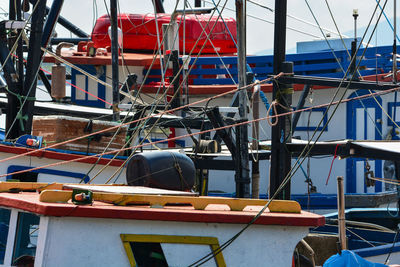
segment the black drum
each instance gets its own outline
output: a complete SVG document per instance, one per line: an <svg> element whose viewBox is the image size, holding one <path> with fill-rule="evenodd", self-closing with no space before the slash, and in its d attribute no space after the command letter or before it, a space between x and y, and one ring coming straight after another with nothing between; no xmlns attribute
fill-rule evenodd
<svg viewBox="0 0 400 267"><path fill-rule="evenodd" d="M126 175L128 185L137 186L145 186L155 188L186 191L192 189L195 179L195 167L193 161L187 156L178 152L160 151L153 151L136 154L132 157L127 166Z"/></svg>

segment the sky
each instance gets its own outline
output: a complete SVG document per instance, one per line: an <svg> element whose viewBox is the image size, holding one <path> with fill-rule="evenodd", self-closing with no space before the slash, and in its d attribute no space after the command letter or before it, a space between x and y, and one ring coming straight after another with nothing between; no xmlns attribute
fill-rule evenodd
<svg viewBox="0 0 400 267"><path fill-rule="evenodd" d="M340 32L353 38L354 21L352 15L354 9L358 9L359 16L357 21L358 31L358 36L361 36L373 13L376 4L376 0L307 0L318 22L322 27L336 32L334 24L327 7L328 2ZM248 54L272 53L273 45L273 35L274 31L273 26L274 14L267 9L247 1L247 50ZM301 21L303 20L315 25L316 23L306 3L306 0L288 0L288 11L287 26L302 32L297 32L291 29L287 29L287 43L286 47L288 52L295 52L296 43L300 41L309 41L319 39L323 36L319 28ZM110 0L65 0L63 9L61 15L68 19L89 34L93 27L96 18L106 13L105 4L109 5ZM148 13L155 12L150 0L119 0L120 10L124 13ZM378 29L378 34L372 38L371 45L380 44L391 45L393 37L390 28L382 15ZM235 0L228 0L226 7L223 11L223 15L227 17L235 17ZM391 21L393 17L393 0L387 2L385 12ZM172 12L175 6L176 0L164 0L166 12ZM275 0L252 0L252 1L273 9ZM9 0L0 0L0 14L4 10L8 10L8 4ZM58 36L67 36L70 34L61 27L57 27ZM213 1L223 4L226 0L205 0L210 3ZM378 15L375 15L373 19L373 25L376 23ZM193 6L195 0L186 0ZM52 4L52 0L47 0L48 6ZM182 7L183 0L178 3ZM381 6L385 1L381 0ZM206 6L211 6L207 2ZM336 35L331 34L331 38ZM328 33L325 29L324 34Z"/></svg>

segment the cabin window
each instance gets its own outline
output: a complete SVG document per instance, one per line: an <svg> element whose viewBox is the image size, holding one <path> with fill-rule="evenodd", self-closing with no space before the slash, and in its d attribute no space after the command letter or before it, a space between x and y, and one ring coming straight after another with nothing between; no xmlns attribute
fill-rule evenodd
<svg viewBox="0 0 400 267"><path fill-rule="evenodd" d="M163 251L162 244L180 245L184 245L184 247L191 247L188 249L197 249L203 246L209 246L209 252L218 251L220 247L217 237L193 236L160 235L150 235L128 234L121 234L120 236L129 260L131 267L150 266L168 266L168 262L165 255L170 255L171 249L168 253L168 247L165 252ZM217 267L226 266L222 252L215 255L215 262ZM181 250L173 250L173 253L183 253ZM174 266L180 266L182 265L171 264ZM192 246L190 245L197 245L200 247ZM178 257L182 257L179 254Z"/></svg>
<svg viewBox="0 0 400 267"><path fill-rule="evenodd" d="M4 264L4 260L6 248L7 241L8 235L9 226L10 218L11 211L6 209L0 209L0 264Z"/></svg>
<svg viewBox="0 0 400 267"><path fill-rule="evenodd" d="M313 108L312 110L302 111L296 128L295 131L312 131L316 130L321 131L321 130L328 131L328 125L327 127L328 119L327 114L325 113L327 109L326 107L321 107L323 108ZM323 123L320 125L317 124L322 120ZM309 107L305 107L303 108L307 108Z"/></svg>
<svg viewBox="0 0 400 267"><path fill-rule="evenodd" d="M21 182L37 182L38 177L38 173L28 172L24 172L26 173L21 173L12 175L12 180L17 180Z"/></svg>
<svg viewBox="0 0 400 267"><path fill-rule="evenodd" d="M134 242L130 242L131 250L132 248L133 255L136 261L136 266L140 267L141 266L149 266L168 267L164 254L161 247L160 243Z"/></svg>
<svg viewBox="0 0 400 267"><path fill-rule="evenodd" d="M18 217L17 228L16 232L14 250L12 260L13 264L14 263L21 258L26 257L34 257L36 252L37 240L39 229L39 216L29 213L19 212Z"/></svg>
<svg viewBox="0 0 400 267"><path fill-rule="evenodd" d="M400 103L396 102L389 102L388 105L388 109L390 117L391 118L395 119L395 123L398 124L400 123ZM395 125L393 121L389 119L388 120L388 124L389 126L393 126Z"/></svg>

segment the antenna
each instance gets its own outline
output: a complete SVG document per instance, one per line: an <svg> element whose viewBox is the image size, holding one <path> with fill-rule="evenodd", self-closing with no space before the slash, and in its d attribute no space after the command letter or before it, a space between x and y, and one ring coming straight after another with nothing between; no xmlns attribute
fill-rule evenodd
<svg viewBox="0 0 400 267"><path fill-rule="evenodd" d="M356 74L356 67L355 69L356 63L356 59L357 41L357 19L359 15L358 13L358 9L353 9L354 27L354 39L352 43L351 44L351 62L349 76L347 76L351 79L355 79L357 77Z"/></svg>

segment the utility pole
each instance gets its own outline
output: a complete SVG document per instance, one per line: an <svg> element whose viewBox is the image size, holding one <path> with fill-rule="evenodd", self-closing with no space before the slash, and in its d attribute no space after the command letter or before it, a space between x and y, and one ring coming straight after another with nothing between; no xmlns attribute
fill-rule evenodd
<svg viewBox="0 0 400 267"><path fill-rule="evenodd" d="M117 0L110 0L110 12L111 34L111 41L112 63L112 74L113 106L112 105L113 113L113 121L120 121L120 115L118 107L119 99L119 70L118 72L119 64L119 55L118 38L117 15Z"/></svg>
<svg viewBox="0 0 400 267"><path fill-rule="evenodd" d="M270 176L269 197L272 197L276 192L291 168L291 155L287 150L285 146L286 142L291 142L291 134L290 130L291 120L291 115L276 117L274 121L278 120L277 124L272 127L271 145ZM274 56L273 71L275 75L282 72L286 73L293 72L293 64L285 61L286 24L287 0L275 0L275 15L274 38ZM287 112L291 104L291 94L292 92L290 86L274 82L273 85L273 99L277 101L280 105L276 107L278 115L279 114ZM290 199L290 181L277 196L277 199Z"/></svg>
<svg viewBox="0 0 400 267"><path fill-rule="evenodd" d="M236 127L237 134L236 135L236 147L237 151L235 160L236 162L236 171L235 175L236 187L236 196L250 198L250 183L249 166L248 143L248 129L246 124ZM246 84L246 25L245 0L236 0L237 39L238 49L237 55L238 59L238 74L239 88L243 88ZM239 90L239 113L240 121L248 121L247 100L247 90Z"/></svg>

